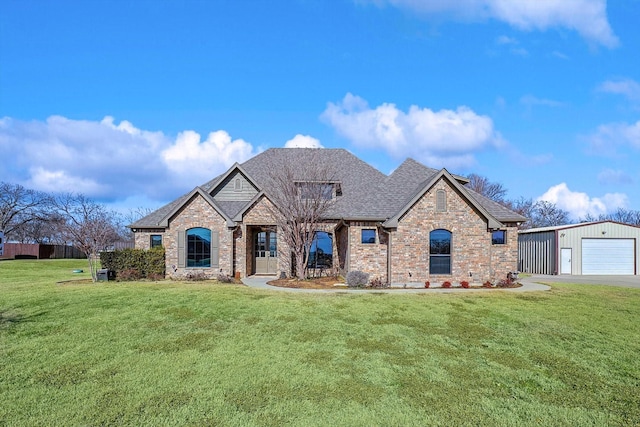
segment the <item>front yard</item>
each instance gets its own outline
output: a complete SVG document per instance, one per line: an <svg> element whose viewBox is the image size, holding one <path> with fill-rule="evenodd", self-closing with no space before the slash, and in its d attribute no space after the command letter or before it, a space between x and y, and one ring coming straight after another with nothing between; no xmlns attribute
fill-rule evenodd
<svg viewBox="0 0 640 427"><path fill-rule="evenodd" d="M213 284L208 282L56 283L88 275L71 273L74 268L86 268L82 260L1 261L0 269L0 425L136 425L323 426L422 425L563 426L636 425L640 417L640 290L598 286L556 285L548 292L519 294L499 291L463 294L307 294L259 291L238 285Z"/></svg>

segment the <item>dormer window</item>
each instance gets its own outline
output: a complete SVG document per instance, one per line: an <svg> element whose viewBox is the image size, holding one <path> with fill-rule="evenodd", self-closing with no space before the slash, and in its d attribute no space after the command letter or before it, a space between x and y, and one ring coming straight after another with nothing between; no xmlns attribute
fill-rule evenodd
<svg viewBox="0 0 640 427"><path fill-rule="evenodd" d="M315 199L329 200L333 199L334 195L334 183L310 182L298 182L296 184L300 190L300 195L302 199L314 200Z"/></svg>

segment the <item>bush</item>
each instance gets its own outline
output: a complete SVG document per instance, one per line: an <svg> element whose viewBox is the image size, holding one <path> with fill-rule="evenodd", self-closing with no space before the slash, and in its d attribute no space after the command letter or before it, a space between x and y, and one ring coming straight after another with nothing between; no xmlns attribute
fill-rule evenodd
<svg viewBox="0 0 640 427"><path fill-rule="evenodd" d="M161 247L148 250L138 249L126 249L100 253L100 259L102 267L107 269L116 271L116 277L122 280L137 280L140 278L164 278L165 272L165 250ZM129 270L136 270L140 276L138 279L124 279L122 274Z"/></svg>
<svg viewBox="0 0 640 427"><path fill-rule="evenodd" d="M450 283L452 282L446 281L442 283L442 288L451 288L452 284Z"/></svg>
<svg viewBox="0 0 640 427"><path fill-rule="evenodd" d="M382 279L378 277L376 277L369 282L369 286L372 288L388 288L390 285L387 283L382 281Z"/></svg>
<svg viewBox="0 0 640 427"><path fill-rule="evenodd" d="M116 277L118 281L135 281L139 280L144 277L143 276L142 274L139 270L132 268L128 269L124 270L118 271Z"/></svg>
<svg viewBox="0 0 640 427"><path fill-rule="evenodd" d="M429 281L425 281L425 288L429 288L430 287L430 283Z"/></svg>
<svg viewBox="0 0 640 427"><path fill-rule="evenodd" d="M489 281L488 280L484 282L482 286L484 288L492 288L493 286L493 284Z"/></svg>
<svg viewBox="0 0 640 427"><path fill-rule="evenodd" d="M346 278L347 286L350 287L364 287L368 283L369 279L369 275L363 272L355 270L356 271L351 271L347 274Z"/></svg>
<svg viewBox="0 0 640 427"><path fill-rule="evenodd" d="M465 281L461 281L460 283L462 287L463 288L468 289L470 286L469 282Z"/></svg>
<svg viewBox="0 0 640 427"><path fill-rule="evenodd" d="M230 276L221 272L221 273L218 274L217 279L219 282L224 283L233 283L234 281L234 279Z"/></svg>
<svg viewBox="0 0 640 427"><path fill-rule="evenodd" d="M192 281L203 281L208 279L204 272L202 271L193 271L188 273L184 275L185 280Z"/></svg>

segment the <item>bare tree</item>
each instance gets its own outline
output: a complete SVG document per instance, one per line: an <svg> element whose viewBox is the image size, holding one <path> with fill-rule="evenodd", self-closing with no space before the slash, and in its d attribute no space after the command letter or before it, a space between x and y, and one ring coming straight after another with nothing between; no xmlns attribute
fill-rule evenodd
<svg viewBox="0 0 640 427"><path fill-rule="evenodd" d="M268 192L267 196L271 203L268 208L276 223L278 230L278 235L284 245L279 245L278 250L280 260L292 259L296 277L300 280L307 278L309 257L315 234L321 227L325 215L334 204L338 184L334 180L335 175L327 165L319 161L315 161L312 155L305 159L303 168L298 165L285 164L273 169L269 175ZM300 174L301 169L305 175Z"/></svg>
<svg viewBox="0 0 640 427"><path fill-rule="evenodd" d="M488 198L497 202L502 203L507 192L507 191L502 184L490 182L487 178L475 174L471 174L467 177L469 182L466 186L476 192Z"/></svg>
<svg viewBox="0 0 640 427"><path fill-rule="evenodd" d="M14 234L21 228L33 222L46 219L47 210L50 206L51 199L47 194L33 190L27 189L18 184L13 184L4 182L0 182L0 231L3 231L7 239L14 238Z"/></svg>
<svg viewBox="0 0 640 427"><path fill-rule="evenodd" d="M97 281L97 269L99 262L99 252L108 248L119 238L116 222L115 213L111 211L80 194L63 194L55 198L54 202L58 213L64 220L60 227L60 233L67 243L71 243L86 254L93 281Z"/></svg>
<svg viewBox="0 0 640 427"><path fill-rule="evenodd" d="M557 204L547 201L542 200L535 203L532 210L532 215L530 219L530 228L554 226L569 224L570 222L568 212L557 207Z"/></svg>
<svg viewBox="0 0 640 427"><path fill-rule="evenodd" d="M588 213L584 218L580 218L580 222L608 221L607 220L631 225L640 226L640 211L634 210L629 210L622 208L618 208L615 212L608 214L601 214L596 217Z"/></svg>

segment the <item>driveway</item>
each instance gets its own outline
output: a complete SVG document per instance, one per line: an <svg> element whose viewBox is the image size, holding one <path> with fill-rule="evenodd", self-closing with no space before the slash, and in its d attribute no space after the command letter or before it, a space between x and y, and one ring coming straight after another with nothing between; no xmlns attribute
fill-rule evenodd
<svg viewBox="0 0 640 427"><path fill-rule="evenodd" d="M604 285L624 287L635 288L640 288L640 275L555 275L533 275L525 279L527 281L542 283L571 283L591 285Z"/></svg>

